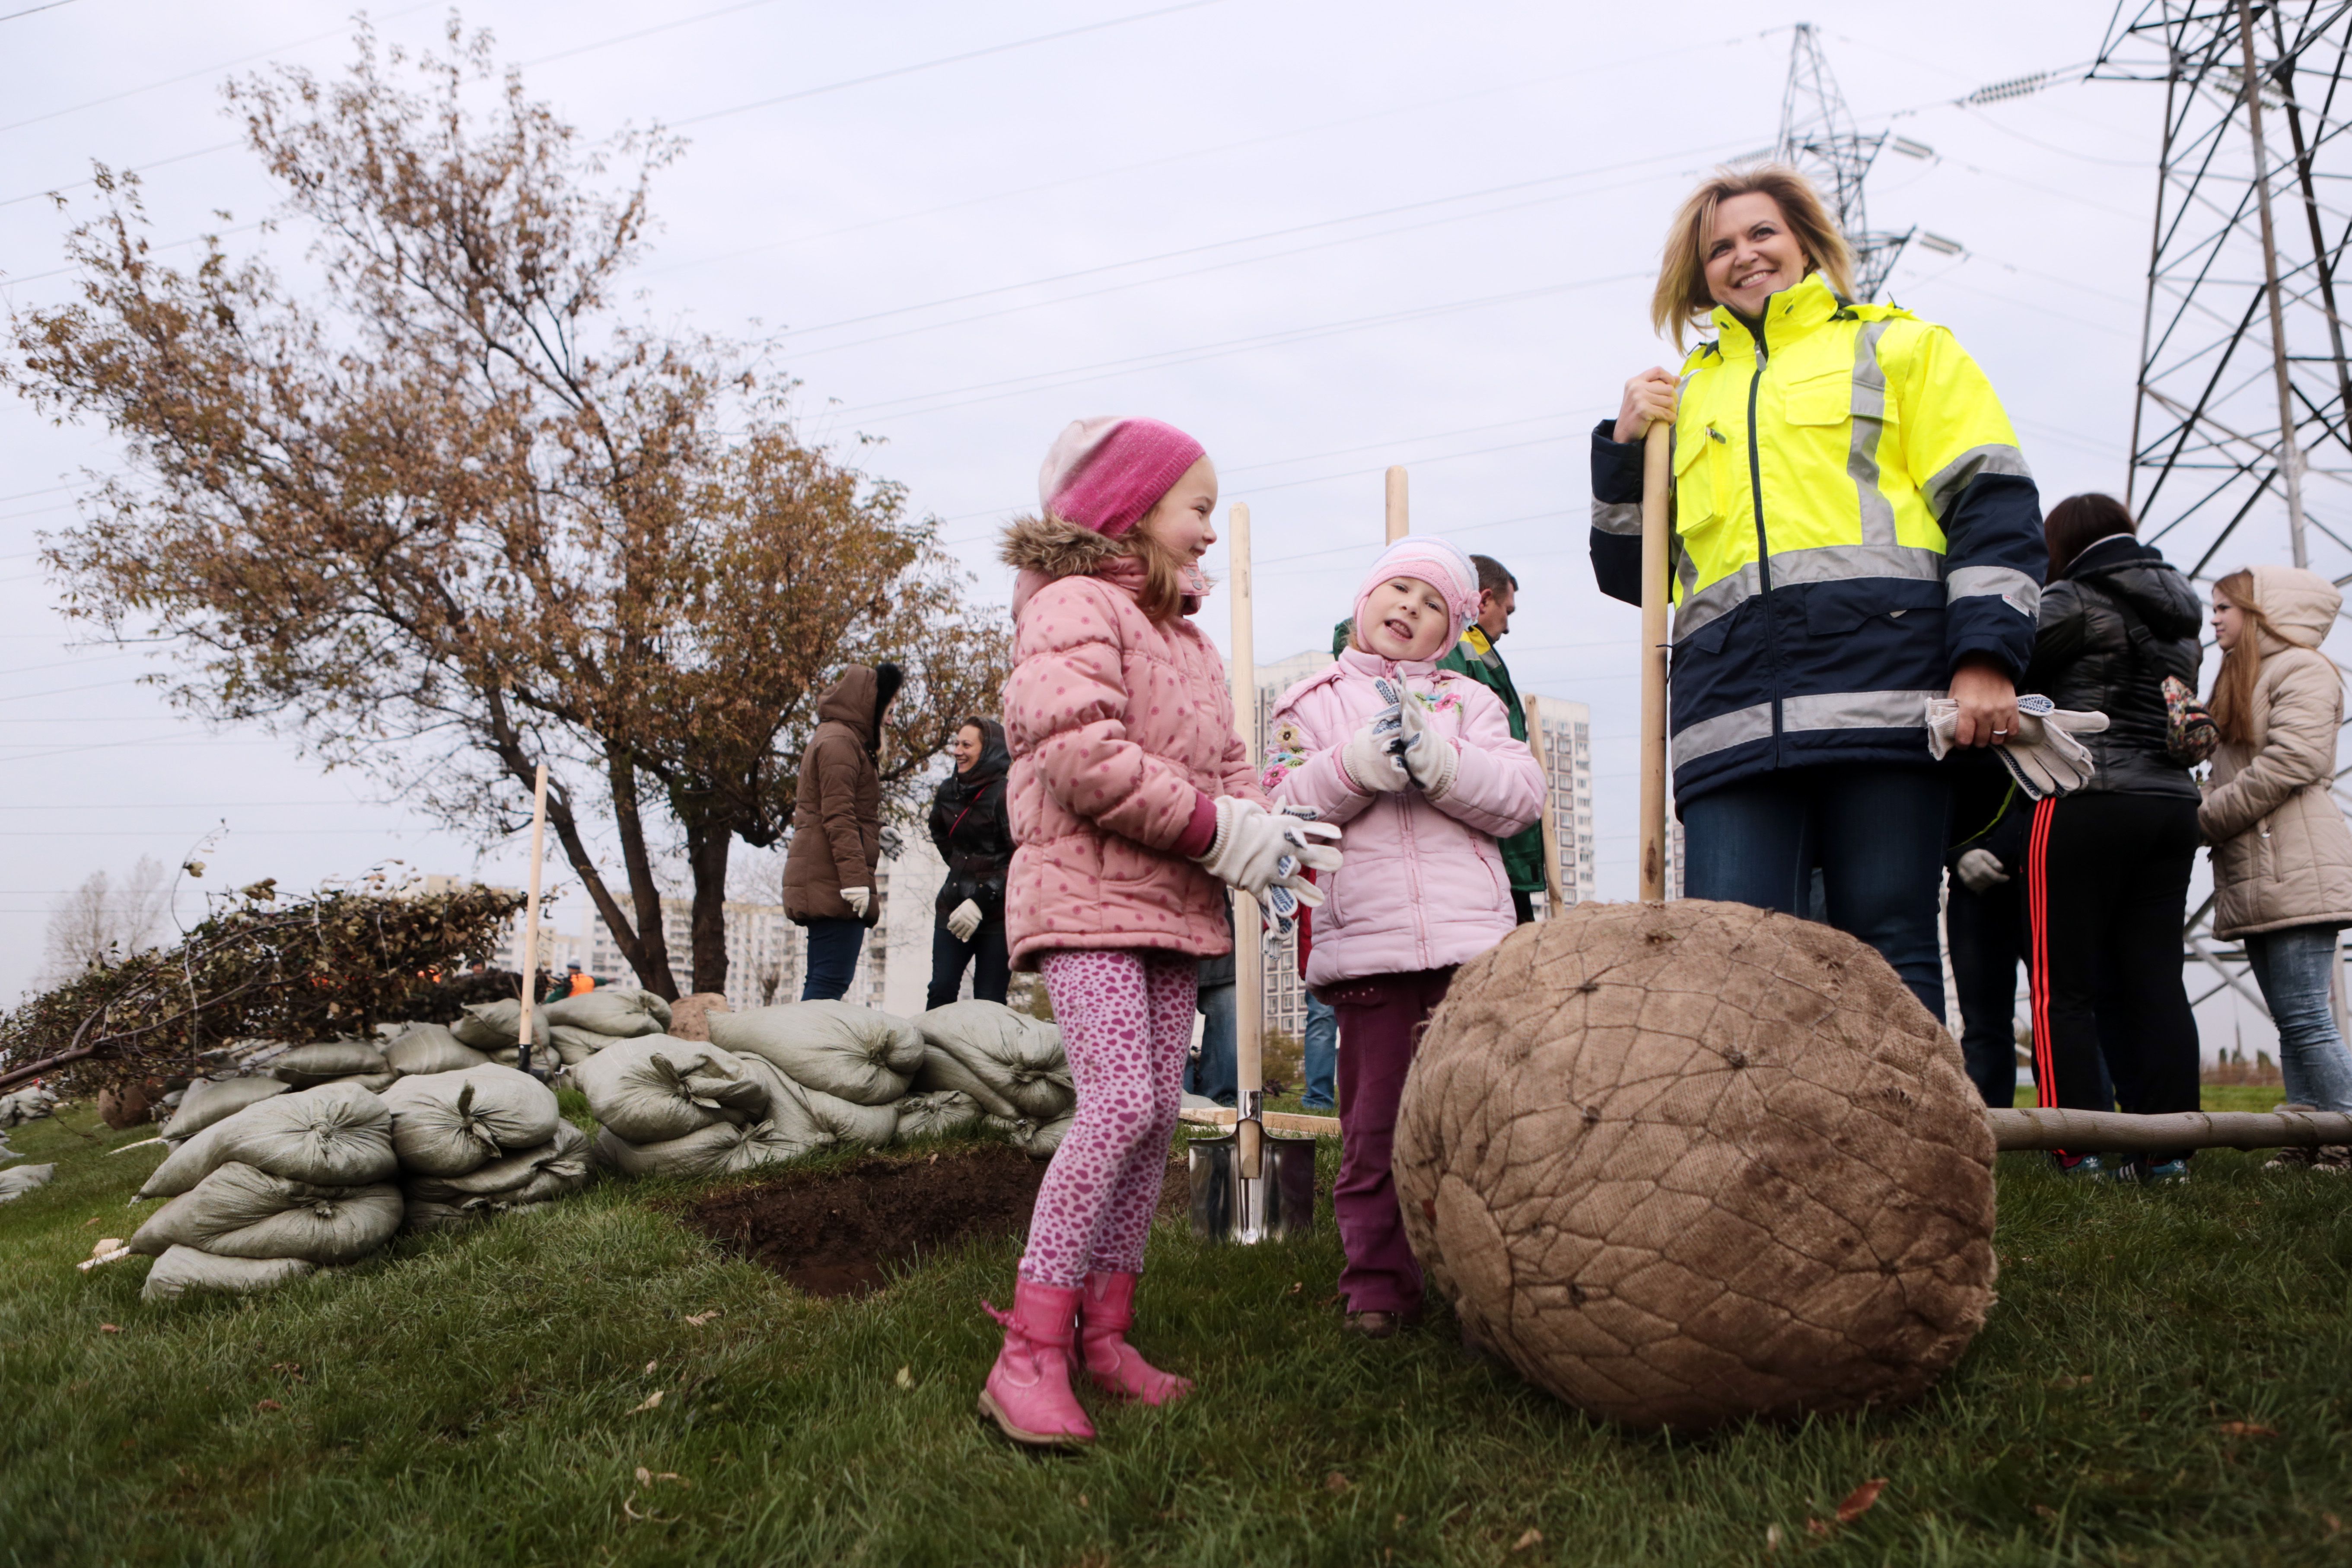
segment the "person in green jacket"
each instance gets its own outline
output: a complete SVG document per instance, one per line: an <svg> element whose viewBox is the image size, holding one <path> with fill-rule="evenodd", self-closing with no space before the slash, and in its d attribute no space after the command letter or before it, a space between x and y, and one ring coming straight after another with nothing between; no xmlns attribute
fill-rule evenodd
<svg viewBox="0 0 2352 1568"><path fill-rule="evenodd" d="M1517 579L1496 559L1475 553L1469 557L1478 574L1480 593L1477 613L1454 648L1437 661L1439 668L1461 672L1496 692L1507 709L1512 738L1525 742L1528 735L1526 712L1507 666L1495 645L1507 633L1516 605ZM1541 822L1499 842L1519 924L1533 921L1533 894L1547 888Z"/></svg>

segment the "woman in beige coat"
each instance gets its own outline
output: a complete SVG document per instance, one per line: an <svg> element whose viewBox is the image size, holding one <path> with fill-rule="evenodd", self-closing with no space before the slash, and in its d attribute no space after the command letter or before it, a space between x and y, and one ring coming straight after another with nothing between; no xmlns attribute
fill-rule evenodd
<svg viewBox="0 0 2352 1568"><path fill-rule="evenodd" d="M2223 657L2210 705L2222 739L2200 812L2200 831L2212 848L2217 935L2241 939L2278 1031L2287 1100L2329 1110L2352 1110L2352 1056L2337 1031L2328 998L2337 930L2352 923L2352 834L2331 794L2344 691L2339 670L2318 648L2342 604L2342 595L2323 577L2294 567L2263 565L2233 573L2215 584L2212 623Z"/></svg>

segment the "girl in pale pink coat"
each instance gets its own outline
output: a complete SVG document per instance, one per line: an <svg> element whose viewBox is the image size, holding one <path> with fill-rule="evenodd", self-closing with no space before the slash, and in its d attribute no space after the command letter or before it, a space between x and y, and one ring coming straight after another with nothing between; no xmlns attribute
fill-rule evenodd
<svg viewBox="0 0 2352 1568"><path fill-rule="evenodd" d="M1215 473L1199 444L1174 427L1145 418L1099 418L1073 423L1055 442L1040 474L1042 513L1009 530L1003 558L1022 570L1014 595L1015 668L1004 692L1013 854L1006 895L1007 934L1013 967L1041 971L1071 1064L1077 1106L1040 1187L1011 1313L994 1312L1007 1332L979 1403L1013 1438L1032 1445L1068 1445L1095 1436L1068 1383L1074 1340L1093 1378L1110 1392L1156 1405L1182 1395L1191 1384L1150 1366L1124 1339L1176 1121L1194 1009L1196 961L1230 951L1224 889L1240 887L1266 904L1318 898L1301 869L1338 868L1333 831L1270 812L1250 771L1219 655L1188 618L1208 590L1197 563L1214 537Z"/></svg>
<svg viewBox="0 0 2352 1568"><path fill-rule="evenodd" d="M1433 663L1456 642L1477 601L1476 574L1466 555L1442 541L1411 537L1390 547L1358 594L1351 645L1330 668L1286 692L1273 718L1267 783L1274 797L1341 826L1346 866L1324 880L1325 901L1312 917L1307 983L1338 1014L1343 1153L1334 1202L1347 1262L1339 1281L1351 1328L1382 1338L1419 1313L1422 1275L1405 1240L1390 1163L1399 1099L1421 1028L1444 995L1454 968L1512 933L1517 916L1496 838L1524 831L1541 813L1545 780L1527 744L1512 738L1503 701L1483 684Z"/></svg>

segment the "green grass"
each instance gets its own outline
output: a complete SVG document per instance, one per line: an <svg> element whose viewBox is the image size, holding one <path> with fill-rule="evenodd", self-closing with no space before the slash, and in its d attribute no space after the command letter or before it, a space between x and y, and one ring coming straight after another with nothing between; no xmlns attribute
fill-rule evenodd
<svg viewBox="0 0 2352 1568"><path fill-rule="evenodd" d="M1016 1453L975 1421L971 1403L997 1340L977 1300L1009 1289L1013 1243L985 1244L929 1261L870 1300L817 1301L719 1253L671 1217L692 1186L605 1181L547 1213L397 1245L387 1257L257 1300L141 1304L142 1260L76 1272L96 1237L133 1228L124 1202L154 1160L77 1112L11 1134L28 1157L59 1162L56 1183L0 1210L0 1561L11 1563L2213 1563L2236 1568L2352 1559L2352 1193L2339 1178L2263 1175L2257 1156L2203 1154L2191 1184L2152 1192L2063 1183L2031 1156L2002 1162L2000 1305L1957 1372L1915 1409L1684 1441L1607 1430L1460 1351L1444 1317L1385 1345L1352 1342L1329 1304L1340 1258L1330 1230L1294 1246L1215 1250L1162 1226L1137 1340L1202 1385L1171 1411L1100 1410L1101 1445L1067 1459ZM1889 1479L1875 1510L1822 1539L1805 1528L1868 1477Z"/></svg>

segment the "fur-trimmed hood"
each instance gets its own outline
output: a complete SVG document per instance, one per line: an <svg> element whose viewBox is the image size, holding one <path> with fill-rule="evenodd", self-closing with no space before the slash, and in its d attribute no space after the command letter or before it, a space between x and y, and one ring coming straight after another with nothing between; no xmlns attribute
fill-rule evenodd
<svg viewBox="0 0 2352 1568"><path fill-rule="evenodd" d="M1022 572L1038 572L1049 579L1096 574L1106 562L1128 553L1124 542L1049 515L1025 515L1008 524L1001 539L1000 559Z"/></svg>
<svg viewBox="0 0 2352 1568"><path fill-rule="evenodd" d="M1020 517L1004 529L999 558L1019 570L1011 606L1016 618L1033 594L1053 582L1074 576L1097 577L1134 595L1140 592L1147 574L1143 561L1130 552L1125 538L1108 537L1048 514ZM1188 616L1196 613L1211 590L1207 576L1195 565L1184 568L1181 613Z"/></svg>

